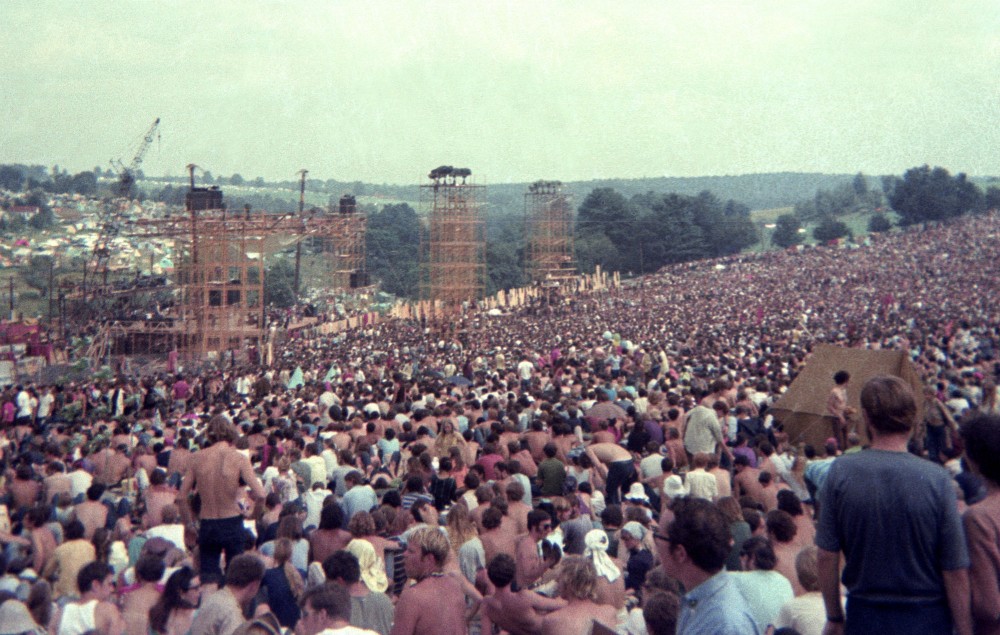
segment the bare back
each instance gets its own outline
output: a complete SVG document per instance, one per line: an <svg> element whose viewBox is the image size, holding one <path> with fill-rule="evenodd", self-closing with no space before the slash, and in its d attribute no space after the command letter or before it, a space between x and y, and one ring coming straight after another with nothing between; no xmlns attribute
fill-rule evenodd
<svg viewBox="0 0 1000 635"><path fill-rule="evenodd" d="M541 631L542 635L582 635L590 632L592 623L595 620L613 629L617 621L616 610L608 605L599 605L587 600L575 600L568 606L552 613L544 618Z"/></svg>
<svg viewBox="0 0 1000 635"><path fill-rule="evenodd" d="M465 597L460 583L452 576L431 576L404 590L396 605L396 621L391 632L392 635L466 635L468 630L465 618ZM433 606L436 610L425 610Z"/></svg>
<svg viewBox="0 0 1000 635"><path fill-rule="evenodd" d="M237 502L242 479L258 500L263 498L265 491L253 471L248 458L226 443L218 443L197 452L190 462L182 487L182 499L192 489L197 489L201 499L200 519L223 519L241 515L241 510Z"/></svg>

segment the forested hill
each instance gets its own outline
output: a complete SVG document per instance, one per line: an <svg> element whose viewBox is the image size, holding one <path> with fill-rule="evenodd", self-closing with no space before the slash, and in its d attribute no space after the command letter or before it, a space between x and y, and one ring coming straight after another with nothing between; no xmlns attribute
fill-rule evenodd
<svg viewBox="0 0 1000 635"><path fill-rule="evenodd" d="M594 188L612 188L627 197L650 192L696 195L705 190L711 191L720 200L736 200L753 209L767 209L793 206L796 202L813 198L818 190L832 190L844 183L850 183L855 174L787 173L770 173L729 176L672 177L625 179L605 179L564 183L567 192L571 195L578 206ZM487 175L473 174L473 181L485 185L491 212L502 214L523 213L523 198L530 183L492 183ZM416 201L418 197L416 186L404 186L364 184L363 194L376 195L402 201ZM880 178L869 175L873 187L879 187ZM558 179L558 175L539 175L540 180ZM343 184L357 189L358 184Z"/></svg>
<svg viewBox="0 0 1000 635"><path fill-rule="evenodd" d="M720 200L736 200L753 209L766 209L791 206L799 201L813 198L819 189L832 190L840 184L851 181L853 174L788 173L770 173L729 176L669 177L630 179L610 179L570 182L565 183L566 191L572 195L578 206L594 188L612 188L630 199L633 195L651 192L696 195L705 190L711 191ZM490 184L487 189L490 202L499 207L510 209L510 203L522 201L528 184ZM872 178L872 186L878 187L879 178Z"/></svg>

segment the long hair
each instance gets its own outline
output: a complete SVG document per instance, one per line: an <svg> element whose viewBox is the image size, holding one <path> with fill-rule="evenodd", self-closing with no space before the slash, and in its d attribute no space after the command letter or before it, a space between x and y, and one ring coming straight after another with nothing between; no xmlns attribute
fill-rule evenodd
<svg viewBox="0 0 1000 635"><path fill-rule="evenodd" d="M452 547L456 552L464 543L473 538L477 537L478 533L476 526L470 517L467 507L463 504L456 504L449 509L447 520L447 526L446 530Z"/></svg>
<svg viewBox="0 0 1000 635"><path fill-rule="evenodd" d="M299 600L305 588L305 584L301 575L291 562L291 558L293 550L293 542L287 538L280 538L275 541L274 558L277 567L281 568L288 583L294 597Z"/></svg>
<svg viewBox="0 0 1000 635"><path fill-rule="evenodd" d="M167 629L167 623L172 612L177 609L192 609L196 607L182 597L190 588L191 582L196 575L190 567L185 566L174 572L169 578L159 599L149 610L149 624L151 629L157 633L165 633Z"/></svg>

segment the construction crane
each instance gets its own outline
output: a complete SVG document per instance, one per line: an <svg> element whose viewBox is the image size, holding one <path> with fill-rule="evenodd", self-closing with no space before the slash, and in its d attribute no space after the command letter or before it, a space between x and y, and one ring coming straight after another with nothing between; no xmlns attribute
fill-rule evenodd
<svg viewBox="0 0 1000 635"><path fill-rule="evenodd" d="M84 268L82 290L84 302L88 299L88 291L97 284L107 284L108 266L112 253L112 244L119 234L124 220L121 215L121 211L116 204L106 202L99 216L99 234L92 251ZM119 180L111 187L117 196L132 198L136 174L148 149L154 138L161 119L157 117L146 133L135 155L129 165L125 166L120 160L111 159L111 164L119 175ZM98 276L103 276L103 280L98 282Z"/></svg>
<svg viewBox="0 0 1000 635"><path fill-rule="evenodd" d="M133 191L137 173L144 157L156 134L161 118L156 118L144 137L138 149L129 165L124 165L121 160L112 159L111 164L119 176L118 182L113 186L113 190L116 195L131 198Z"/></svg>

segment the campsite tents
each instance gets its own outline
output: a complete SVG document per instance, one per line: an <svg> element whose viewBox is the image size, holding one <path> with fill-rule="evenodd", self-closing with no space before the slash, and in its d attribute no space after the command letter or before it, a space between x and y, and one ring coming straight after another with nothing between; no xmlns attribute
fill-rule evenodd
<svg viewBox="0 0 1000 635"><path fill-rule="evenodd" d="M826 413L826 405L829 394L834 384L833 375L840 370L846 370L852 376L848 388L848 403L858 412L853 416L858 431L864 438L864 429L860 412L860 389L868 379L881 375L899 376L912 387L918 409L918 422L922 403L922 384L905 351L870 350L823 344L817 346L806 362L805 366L787 390L769 411L784 427L790 443L804 442L820 449L833 432L833 418Z"/></svg>

